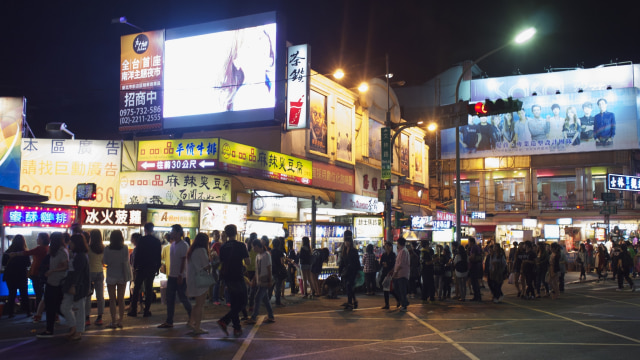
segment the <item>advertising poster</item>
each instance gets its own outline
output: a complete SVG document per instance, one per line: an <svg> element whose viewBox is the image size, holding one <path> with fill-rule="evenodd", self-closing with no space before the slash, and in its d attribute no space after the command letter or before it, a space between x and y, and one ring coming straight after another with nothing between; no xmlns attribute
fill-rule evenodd
<svg viewBox="0 0 640 360"><path fill-rule="evenodd" d="M202 24L190 27L167 30L167 38L165 43L164 116L166 118L258 109L275 108L276 62L276 23L271 23L258 26L248 27L225 31L215 31L216 27L209 24Z"/></svg>
<svg viewBox="0 0 640 360"><path fill-rule="evenodd" d="M124 131L149 130L162 128L162 93L164 39L164 30L159 30L128 35L121 37L120 91L120 99L119 130Z"/></svg>
<svg viewBox="0 0 640 360"><path fill-rule="evenodd" d="M355 189L355 174L354 170L340 167L317 161L313 161L313 181L314 187L354 193Z"/></svg>
<svg viewBox="0 0 640 360"><path fill-rule="evenodd" d="M200 230L203 231L224 230L225 225L235 224L239 233L246 229L247 216L247 206L243 204L222 203L214 202L202 202L200 208Z"/></svg>
<svg viewBox="0 0 640 360"><path fill-rule="evenodd" d="M22 136L22 127L24 108L24 98L18 97L11 98L9 97L0 97L0 186L18 189L20 184L20 157L21 153L20 148Z"/></svg>
<svg viewBox="0 0 640 360"><path fill-rule="evenodd" d="M179 224L184 228L196 228L199 226L198 215L198 211L196 210L163 209L151 209L147 209L147 221L152 222L156 228L165 227L170 227L175 224Z"/></svg>
<svg viewBox="0 0 640 360"><path fill-rule="evenodd" d="M381 130L384 125L378 122L373 119L369 119L369 129L368 148L369 158L379 160L381 160Z"/></svg>
<svg viewBox="0 0 640 360"><path fill-rule="evenodd" d="M400 163L400 170L401 174L408 177L409 175L409 137L407 134L401 133L399 137L400 145L400 157L399 155Z"/></svg>
<svg viewBox="0 0 640 360"><path fill-rule="evenodd" d="M297 158L292 156L271 151L264 150L247 145L237 143L224 139L220 139L220 150L219 162L217 166L220 170L235 173L241 175L246 175L307 185L312 185L312 162L308 160Z"/></svg>
<svg viewBox="0 0 640 360"><path fill-rule="evenodd" d="M256 191L252 201L252 214L256 216L287 218L291 218L294 219L298 217L298 199L295 197L285 197L272 193L260 191Z"/></svg>
<svg viewBox="0 0 640 360"><path fill-rule="evenodd" d="M137 171L164 171L187 170L206 170L214 167L218 156L218 138L211 138L209 139L190 139L168 140L139 141L137 160Z"/></svg>
<svg viewBox="0 0 640 360"><path fill-rule="evenodd" d="M414 144L412 153L413 163L413 179L415 182L424 183L424 172L425 170L423 165L424 163L424 142L418 139L414 139Z"/></svg>
<svg viewBox="0 0 640 360"><path fill-rule="evenodd" d="M177 205L180 201L193 200L203 200L227 202L231 200L231 182L229 178L221 176L198 173L160 172L129 172L121 174L119 184L120 192L119 207L131 204L170 205Z"/></svg>
<svg viewBox="0 0 640 360"><path fill-rule="evenodd" d="M48 204L69 205L76 205L76 184L85 183L95 183L97 187L97 199L89 203L93 206L100 207L110 207L116 204L119 194L120 167L122 143L118 140L79 140L57 139L22 139L20 190L37 193L43 195L49 196ZM88 203L83 201L81 205Z"/></svg>
<svg viewBox="0 0 640 360"><path fill-rule="evenodd" d="M351 163L353 159L352 151L353 145L353 125L354 125L352 108L340 103L338 103L336 107L336 116L337 138L336 142L337 146L337 159L340 160Z"/></svg>
<svg viewBox="0 0 640 360"><path fill-rule="evenodd" d="M311 115L310 126L310 150L324 154L327 154L327 97L314 91L310 91L310 111Z"/></svg>
<svg viewBox="0 0 640 360"><path fill-rule="evenodd" d="M384 228L383 219L379 217L354 217L354 238L361 239L384 238Z"/></svg>
<svg viewBox="0 0 640 360"><path fill-rule="evenodd" d="M637 104L637 90L633 88L626 88L544 96L530 96L522 99L524 108L516 114L511 113L486 117L469 117L469 124L460 128L460 136L461 158L475 158L493 156L554 154L632 149L638 148ZM442 158L455 158L455 129L442 130Z"/></svg>
<svg viewBox="0 0 640 360"><path fill-rule="evenodd" d="M287 70L287 119L286 126L287 130L303 129L307 128L308 120L309 96L309 59L308 45L298 45L288 47Z"/></svg>

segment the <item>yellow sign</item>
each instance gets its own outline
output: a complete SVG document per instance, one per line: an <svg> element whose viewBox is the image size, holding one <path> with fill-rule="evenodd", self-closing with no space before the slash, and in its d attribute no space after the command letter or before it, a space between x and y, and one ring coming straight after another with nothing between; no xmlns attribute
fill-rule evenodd
<svg viewBox="0 0 640 360"><path fill-rule="evenodd" d="M264 150L254 147L229 141L224 139L220 139L220 152L218 168L222 170L245 175L250 175L277 180L293 182L305 185L312 185L312 161L298 158L292 156L271 151Z"/></svg>
<svg viewBox="0 0 640 360"><path fill-rule="evenodd" d="M187 228L194 228L199 226L198 210L191 211L189 210L165 209L147 209L147 220L153 223L157 227L169 227L175 224L179 224Z"/></svg>
<svg viewBox="0 0 640 360"><path fill-rule="evenodd" d="M206 160L218 158L218 138L211 138L209 139L189 139L167 140L139 141L138 149L137 170L142 171L174 170L178 168L174 166L164 166L164 164L172 161L176 164L189 163L189 161L193 161L194 166L186 166L183 170L188 170L213 168L215 163L212 161L197 162L192 160ZM203 163L201 167L200 163Z"/></svg>

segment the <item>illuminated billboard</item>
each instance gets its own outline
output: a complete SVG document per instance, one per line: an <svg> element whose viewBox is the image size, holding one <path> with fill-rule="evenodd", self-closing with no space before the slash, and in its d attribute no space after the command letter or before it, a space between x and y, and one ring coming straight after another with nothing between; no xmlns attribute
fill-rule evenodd
<svg viewBox="0 0 640 360"><path fill-rule="evenodd" d="M20 158L21 152L20 147L22 135L21 131L24 111L26 102L24 98L16 97L12 98L8 97L0 97L0 175L0 186L18 189L20 178Z"/></svg>
<svg viewBox="0 0 640 360"><path fill-rule="evenodd" d="M274 121L277 97L281 96L284 82L278 80L282 75L279 70L284 62L280 53L284 50L284 46L280 46L276 31L276 12L271 12L249 16L218 21L166 30L165 49L163 127L167 129L173 128L231 126L244 123L252 123L264 121Z"/></svg>
<svg viewBox="0 0 640 360"><path fill-rule="evenodd" d="M243 204L212 202L201 202L200 207L200 230L204 231L223 230L226 225L235 224L239 233L245 230L247 219L247 206Z"/></svg>
<svg viewBox="0 0 640 360"><path fill-rule="evenodd" d="M218 138L210 139L194 139L162 140L140 141L138 148L137 171L163 171L186 170L204 170L213 168L218 157Z"/></svg>
<svg viewBox="0 0 640 360"><path fill-rule="evenodd" d="M555 154L611 150L638 149L637 102L637 89L633 88L616 89L538 96L522 97L523 109L519 112L479 118L469 116L469 124L460 128L460 149L462 158L477 158L494 156ZM442 158L455 158L455 129L442 130Z"/></svg>

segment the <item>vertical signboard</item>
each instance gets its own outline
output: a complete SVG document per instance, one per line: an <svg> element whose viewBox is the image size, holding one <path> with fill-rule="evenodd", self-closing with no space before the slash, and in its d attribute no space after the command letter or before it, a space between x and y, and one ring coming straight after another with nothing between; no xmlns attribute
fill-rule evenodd
<svg viewBox="0 0 640 360"><path fill-rule="evenodd" d="M160 30L129 35L121 37L120 89L119 131L128 131L162 129L162 93L164 38L164 30Z"/></svg>
<svg viewBox="0 0 640 360"><path fill-rule="evenodd" d="M48 196L50 204L69 205L76 205L76 185L80 183L97 183L97 197L91 204L98 207L111 207L118 197L122 145L121 141L42 139L22 139L20 189Z"/></svg>
<svg viewBox="0 0 640 360"><path fill-rule="evenodd" d="M309 102L309 98L308 94L309 90L309 63L308 59L309 53L308 45L289 46L288 50L287 67L288 65L287 78L287 119L286 126L287 130L303 129L307 128L307 118Z"/></svg>
<svg viewBox="0 0 640 360"><path fill-rule="evenodd" d="M383 127L381 130L382 154L382 162L381 166L382 170L382 174L381 179L386 180L391 179L391 129L387 127Z"/></svg>
<svg viewBox="0 0 640 360"><path fill-rule="evenodd" d="M20 156L21 132L25 102L24 98L18 97L0 97L0 186L10 187L16 189L19 187L20 169Z"/></svg>

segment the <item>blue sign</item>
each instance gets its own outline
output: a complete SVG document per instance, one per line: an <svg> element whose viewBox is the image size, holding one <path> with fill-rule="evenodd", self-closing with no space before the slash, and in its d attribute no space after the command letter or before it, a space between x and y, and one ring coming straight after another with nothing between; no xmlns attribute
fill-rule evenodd
<svg viewBox="0 0 640 360"><path fill-rule="evenodd" d="M452 226L452 222L449 220L435 220L432 222L432 226L433 230L441 230L450 229Z"/></svg>
<svg viewBox="0 0 640 360"><path fill-rule="evenodd" d="M21 226L44 227L60 227L64 228L69 226L75 221L75 213L74 209L64 208L52 208L36 206L10 206L4 208L3 226Z"/></svg>
<svg viewBox="0 0 640 360"><path fill-rule="evenodd" d="M640 177L634 176L614 174L607 174L607 190L633 191L640 191Z"/></svg>

